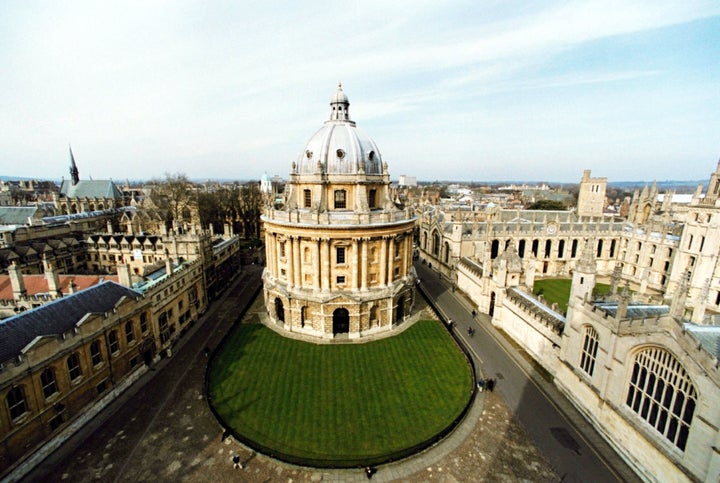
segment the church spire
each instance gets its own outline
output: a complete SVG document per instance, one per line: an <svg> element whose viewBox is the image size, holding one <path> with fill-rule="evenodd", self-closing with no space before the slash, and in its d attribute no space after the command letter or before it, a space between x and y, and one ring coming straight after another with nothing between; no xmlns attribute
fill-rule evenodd
<svg viewBox="0 0 720 483"><path fill-rule="evenodd" d="M70 162L71 160L70 169L70 173L71 181L73 186L78 184L79 180L79 172L75 162L71 146L69 146Z"/></svg>

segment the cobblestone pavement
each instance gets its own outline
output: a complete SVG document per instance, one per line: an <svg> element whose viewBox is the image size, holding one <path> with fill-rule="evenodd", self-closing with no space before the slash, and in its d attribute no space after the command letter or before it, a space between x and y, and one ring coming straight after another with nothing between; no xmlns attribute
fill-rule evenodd
<svg viewBox="0 0 720 483"><path fill-rule="evenodd" d="M288 465L254 453L231 438L222 439L222 429L211 413L203 396L203 384L207 360L202 349L216 346L238 317L238 304L247 303L259 281L259 271L251 269L214 304L202 325L183 342L171 359L162 361L155 372L147 373L148 381L134 394L128 394L116 412L96 428L89 427L87 439L67 451L68 455L51 458L27 478L31 480L85 482L98 481L236 481L258 482L362 481L367 479L362 470L317 470ZM420 481L454 482L477 481L561 481L536 447L531 444L523 429L514 421L510 412L497 394L481 393L465 421L453 434L430 450L401 462L380 466L372 480L413 482ZM242 322L258 321L263 309L261 301L255 300ZM234 470L231 458L236 453L240 458L244 468Z"/></svg>

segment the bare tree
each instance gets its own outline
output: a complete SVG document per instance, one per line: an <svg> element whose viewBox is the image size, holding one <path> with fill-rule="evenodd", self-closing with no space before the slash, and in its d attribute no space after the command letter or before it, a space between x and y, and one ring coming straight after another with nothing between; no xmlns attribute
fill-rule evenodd
<svg viewBox="0 0 720 483"><path fill-rule="evenodd" d="M197 202L195 188L192 182L190 182L185 174L181 173L171 174L166 172L164 180L155 180L151 181L152 187L151 198L153 202L157 207L168 226L174 221L182 222L191 220L192 214L191 209L195 207Z"/></svg>

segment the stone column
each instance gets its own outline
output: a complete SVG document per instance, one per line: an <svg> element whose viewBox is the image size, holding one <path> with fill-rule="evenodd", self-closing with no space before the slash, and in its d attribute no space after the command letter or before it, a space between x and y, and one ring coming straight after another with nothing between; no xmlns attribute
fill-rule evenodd
<svg viewBox="0 0 720 483"><path fill-rule="evenodd" d="M269 271L271 276L276 277L276 267L275 248L274 244L275 240L272 233L266 233L266 247L267 267Z"/></svg>
<svg viewBox="0 0 720 483"><path fill-rule="evenodd" d="M368 246L369 238L362 238L362 244L361 277L361 291L367 291L368 273L369 266L368 261Z"/></svg>
<svg viewBox="0 0 720 483"><path fill-rule="evenodd" d="M296 236L293 240L294 245L293 249L294 255L293 261L294 265L294 285L298 287L302 287L302 259L302 255L300 245L300 238Z"/></svg>
<svg viewBox="0 0 720 483"><path fill-rule="evenodd" d="M330 260L329 239L321 239L321 247L322 273L322 291L328 291L330 287Z"/></svg>
<svg viewBox="0 0 720 483"><path fill-rule="evenodd" d="M394 272L395 248L395 240L393 236L389 240L388 253L387 284L391 285L394 279Z"/></svg>
<svg viewBox="0 0 720 483"><path fill-rule="evenodd" d="M388 257L387 256L387 238L383 237L381 242L380 265L380 277L379 284L382 286L387 285L386 275L388 262L387 261Z"/></svg>
<svg viewBox="0 0 720 483"><path fill-rule="evenodd" d="M320 255L319 244L320 240L317 238L313 238L313 251L312 255L313 259L313 289L318 292L320 289L321 272L320 267Z"/></svg>
<svg viewBox="0 0 720 483"><path fill-rule="evenodd" d="M286 276L288 290L293 287L294 275L294 260L295 258L293 253L294 243L294 238L289 236L286 240L286 261L287 271Z"/></svg>
<svg viewBox="0 0 720 483"><path fill-rule="evenodd" d="M352 274L352 283L351 287L353 291L358 290L358 283L359 279L358 268L358 260L359 256L358 249L358 239L353 237L352 244L351 262Z"/></svg>

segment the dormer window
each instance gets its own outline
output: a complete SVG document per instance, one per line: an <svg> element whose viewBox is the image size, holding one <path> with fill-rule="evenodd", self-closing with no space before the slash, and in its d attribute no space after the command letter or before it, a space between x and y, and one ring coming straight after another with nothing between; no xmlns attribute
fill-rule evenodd
<svg viewBox="0 0 720 483"><path fill-rule="evenodd" d="M375 157L375 155L374 151L370 151L369 156L368 154L368 159L371 161L373 161Z"/></svg>

